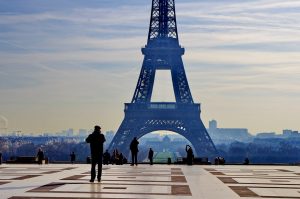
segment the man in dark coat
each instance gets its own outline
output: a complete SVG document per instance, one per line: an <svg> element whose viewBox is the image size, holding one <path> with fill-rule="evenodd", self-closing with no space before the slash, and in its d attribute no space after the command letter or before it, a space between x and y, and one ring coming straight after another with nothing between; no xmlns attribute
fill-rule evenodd
<svg viewBox="0 0 300 199"><path fill-rule="evenodd" d="M103 163L104 165L108 165L110 162L111 156L110 158L110 154L107 149L106 151L103 155Z"/></svg>
<svg viewBox="0 0 300 199"><path fill-rule="evenodd" d="M154 150L153 152L152 148L149 149L148 158L150 162L150 165L153 165L153 160Z"/></svg>
<svg viewBox="0 0 300 199"><path fill-rule="evenodd" d="M44 153L40 147L37 154L38 162L38 164L43 164L44 157Z"/></svg>
<svg viewBox="0 0 300 199"><path fill-rule="evenodd" d="M76 159L76 155L73 151L70 155L72 165L73 163L74 165L74 163Z"/></svg>
<svg viewBox="0 0 300 199"><path fill-rule="evenodd" d="M138 147L138 145L139 143L136 137L135 136L130 145L130 147L132 159L131 167L132 166L135 164L137 165L137 161Z"/></svg>
<svg viewBox="0 0 300 199"><path fill-rule="evenodd" d="M192 146L186 145L187 159L187 163L188 165L192 165L193 163L194 156L193 151L191 147Z"/></svg>
<svg viewBox="0 0 300 199"><path fill-rule="evenodd" d="M95 170L96 164L98 164L98 174L97 178L99 183L101 181L102 169L102 165L103 147L103 143L106 141L104 136L105 135L101 134L101 127L99 126L95 126L94 131L94 132L87 137L86 140L87 143L90 143L91 155L92 160L91 163L91 178L90 182L94 182L96 175L96 168Z"/></svg>

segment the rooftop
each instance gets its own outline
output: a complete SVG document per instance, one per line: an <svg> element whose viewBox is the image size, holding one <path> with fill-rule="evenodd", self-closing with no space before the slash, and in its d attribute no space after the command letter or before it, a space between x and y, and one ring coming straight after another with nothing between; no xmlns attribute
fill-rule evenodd
<svg viewBox="0 0 300 199"><path fill-rule="evenodd" d="M227 165L223 166L205 165L196 165L192 166L178 165L140 165L132 167L128 165L104 165L103 170L102 182L89 183L89 173L90 165L84 164L60 164L38 165L23 165L2 164L0 167L0 198L21 199L38 199L65 198L73 199L86 198L120 198L125 199L134 198L185 199L198 198L210 199L267 198L300 198L300 167L296 166L277 166Z"/></svg>

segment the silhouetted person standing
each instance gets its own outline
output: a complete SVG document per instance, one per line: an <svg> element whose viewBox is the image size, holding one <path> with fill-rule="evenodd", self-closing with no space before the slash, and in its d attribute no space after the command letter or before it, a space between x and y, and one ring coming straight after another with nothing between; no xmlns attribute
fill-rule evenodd
<svg viewBox="0 0 300 199"><path fill-rule="evenodd" d="M114 153L114 160L116 165L120 164L119 163L119 151L116 149L115 148L113 155Z"/></svg>
<svg viewBox="0 0 300 199"><path fill-rule="evenodd" d="M219 165L219 158L217 157L214 159L215 165Z"/></svg>
<svg viewBox="0 0 300 199"><path fill-rule="evenodd" d="M103 155L103 163L104 165L108 165L110 161L111 157L110 158L110 154L107 149L106 151Z"/></svg>
<svg viewBox="0 0 300 199"><path fill-rule="evenodd" d="M110 161L112 165L114 165L116 161L115 156L116 158L116 150L114 150L111 156L111 160Z"/></svg>
<svg viewBox="0 0 300 199"><path fill-rule="evenodd" d="M153 165L153 160L154 150L153 152L152 148L149 149L148 158L150 162L150 165Z"/></svg>
<svg viewBox="0 0 300 199"><path fill-rule="evenodd" d="M248 157L246 157L243 164L245 165L249 165L250 162Z"/></svg>
<svg viewBox="0 0 300 199"><path fill-rule="evenodd" d="M102 165L103 147L103 143L106 141L104 136L105 135L101 134L101 127L99 126L95 126L94 131L94 132L87 137L86 140L87 143L90 143L91 155L92 160L91 161L91 178L90 182L94 182L96 175L96 170L95 168L98 163L98 174L97 178L99 183L101 181L102 169Z"/></svg>
<svg viewBox="0 0 300 199"><path fill-rule="evenodd" d="M123 165L123 160L124 158L122 153L120 153L119 156L118 163L119 165Z"/></svg>
<svg viewBox="0 0 300 199"><path fill-rule="evenodd" d="M132 166L135 164L137 165L137 161L138 147L138 145L139 143L136 137L135 136L130 145L130 147L132 159L131 167Z"/></svg>
<svg viewBox="0 0 300 199"><path fill-rule="evenodd" d="M71 163L73 164L76 160L76 156L74 152L73 151L70 155Z"/></svg>
<svg viewBox="0 0 300 199"><path fill-rule="evenodd" d="M44 159L44 153L40 147L37 154L38 162L38 164L42 164L42 163Z"/></svg>
<svg viewBox="0 0 300 199"><path fill-rule="evenodd" d="M192 165L193 164L193 160L194 156L193 151L191 147L192 146L186 145L187 159L187 163L188 165Z"/></svg>

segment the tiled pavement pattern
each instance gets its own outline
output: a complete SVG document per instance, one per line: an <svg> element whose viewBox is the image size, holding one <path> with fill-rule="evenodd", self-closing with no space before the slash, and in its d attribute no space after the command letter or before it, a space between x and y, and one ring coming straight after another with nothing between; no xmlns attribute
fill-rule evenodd
<svg viewBox="0 0 300 199"><path fill-rule="evenodd" d="M226 185L242 198L250 197L257 198L296 198L300 199L300 178L299 167L283 167L281 166L268 168L267 166L262 167L256 166L242 166L236 167L224 166L226 167L212 168L206 168L207 171L214 175L222 182Z"/></svg>
<svg viewBox="0 0 300 199"><path fill-rule="evenodd" d="M300 167L294 166L226 166L202 166L196 165L192 166L178 165L141 165L132 167L128 165L119 166L115 165L104 166L103 171L102 182L89 183L89 165L62 165L58 164L54 165L49 165L0 165L0 199L10 198L11 199L60 199L65 198L69 199L90 198L118 198L122 199L137 198L141 199L145 198L166 199L185 199L198 198L209 199L266 198L300 198Z"/></svg>
<svg viewBox="0 0 300 199"><path fill-rule="evenodd" d="M35 167L17 166L16 167L9 165L11 166L6 166L0 167L0 184L3 184L8 183L7 180L22 180L36 177L47 174L51 174L67 170L75 169L77 167L42 167L44 166Z"/></svg>
<svg viewBox="0 0 300 199"><path fill-rule="evenodd" d="M173 195L190 196L191 194L188 184L180 168L166 168L162 169L158 168L148 168L148 169L137 167L133 169L127 166L119 166L116 168L105 168L103 172L101 183L94 183L92 186L88 181L90 178L89 172L85 172L79 175L73 175L62 179L58 182L51 183L31 190L28 192L34 192L72 194L80 193L95 194L111 194L122 195L126 194L135 195L133 194L144 195Z"/></svg>

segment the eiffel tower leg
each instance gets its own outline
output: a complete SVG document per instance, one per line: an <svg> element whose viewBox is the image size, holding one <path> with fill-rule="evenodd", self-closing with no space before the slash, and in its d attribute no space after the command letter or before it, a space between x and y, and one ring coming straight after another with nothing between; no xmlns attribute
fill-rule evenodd
<svg viewBox="0 0 300 199"><path fill-rule="evenodd" d="M211 159L217 157L218 153L206 129L201 120L193 120L191 121L185 121L185 123L187 127L186 132L187 130L187 134L185 136L192 144L194 148L195 154L196 152L196 157L207 157Z"/></svg>
<svg viewBox="0 0 300 199"><path fill-rule="evenodd" d="M126 115L118 130L112 141L109 146L108 150L111 152L116 149L120 152L122 152L124 156L128 159L130 155L130 144L134 137L138 137L136 138L138 139L143 136L139 131L141 127L145 122L145 120L134 117L128 117Z"/></svg>
<svg viewBox="0 0 300 199"><path fill-rule="evenodd" d="M170 60L172 67L171 71L172 77L173 86L176 99L176 102L179 103L190 103L190 104L194 103L193 100L189 87L189 85L186 76L182 60L181 56Z"/></svg>
<svg viewBox="0 0 300 199"><path fill-rule="evenodd" d="M149 57L145 56L140 74L137 84L132 101L132 103L150 103L152 94L153 87L153 83L155 78L155 72L156 72L153 67L153 62Z"/></svg>
<svg viewBox="0 0 300 199"><path fill-rule="evenodd" d="M109 152L114 152L112 151L116 149L120 152L122 152L125 157L128 158L129 152L126 147L130 147L129 146L128 140L132 140L130 135L131 135L133 130L131 124L130 120L126 118L124 118L116 134L113 138L113 139L108 148Z"/></svg>

